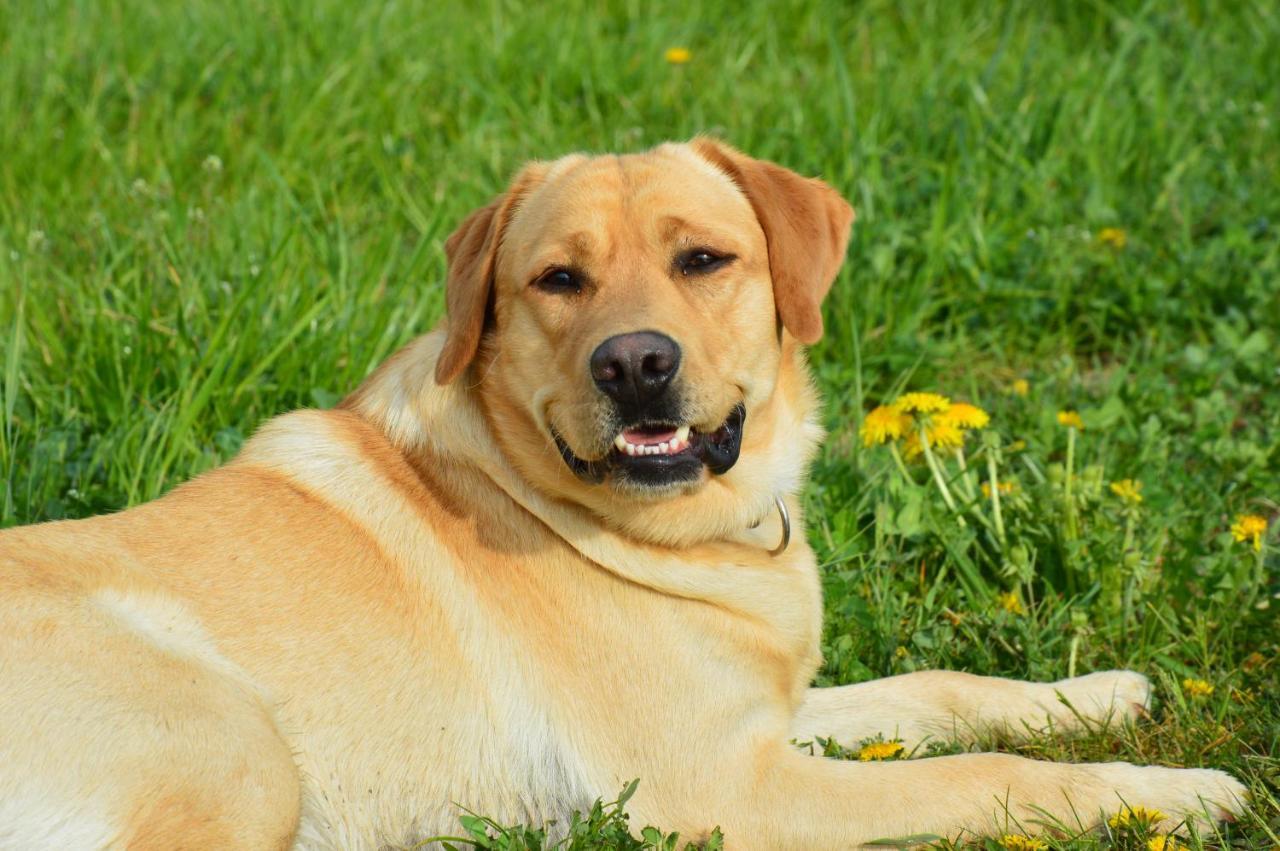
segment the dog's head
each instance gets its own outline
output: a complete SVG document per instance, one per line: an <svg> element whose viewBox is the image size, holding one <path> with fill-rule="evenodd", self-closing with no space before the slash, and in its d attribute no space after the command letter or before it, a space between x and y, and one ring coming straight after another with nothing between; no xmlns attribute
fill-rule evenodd
<svg viewBox="0 0 1280 851"><path fill-rule="evenodd" d="M823 333L820 305L843 260L854 210L830 187L706 138L632 156L576 156L526 166L505 194L470 216L448 240L447 335L435 372L439 384L465 380L478 395L501 445L526 478L549 492L587 506L632 532L651 539L682 540L686 528L736 524L797 475L810 451L801 426L814 404L798 343L814 343Z"/></svg>

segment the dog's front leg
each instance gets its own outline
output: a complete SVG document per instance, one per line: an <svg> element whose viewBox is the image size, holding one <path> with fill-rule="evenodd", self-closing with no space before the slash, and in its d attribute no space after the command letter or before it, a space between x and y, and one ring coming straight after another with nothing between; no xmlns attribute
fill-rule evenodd
<svg viewBox="0 0 1280 851"><path fill-rule="evenodd" d="M1017 739L1050 727L1064 730L1077 729L1086 724L1113 722L1140 715L1148 705L1151 687L1145 676L1129 671L1107 671L1050 683L1035 683L946 671L921 671L843 687L809 689L794 721L792 732L796 740L807 741L816 736L829 737L848 747L873 736L902 740L909 749L928 739L967 741L991 733Z"/></svg>
<svg viewBox="0 0 1280 851"><path fill-rule="evenodd" d="M1104 814L1117 812L1124 804L1151 806L1170 816L1166 828L1184 817L1218 819L1240 811L1244 802L1245 788L1227 774L1213 770L1141 767L1123 763L1073 764L1042 762L1004 754L974 754L880 763L862 763L810 758L782 746L758 762L750 775L725 782L718 791L736 797L720 801L718 819L731 849L845 849L888 839L927 834L955 838L963 834L1039 833L1056 823L1074 831L1096 825Z"/></svg>

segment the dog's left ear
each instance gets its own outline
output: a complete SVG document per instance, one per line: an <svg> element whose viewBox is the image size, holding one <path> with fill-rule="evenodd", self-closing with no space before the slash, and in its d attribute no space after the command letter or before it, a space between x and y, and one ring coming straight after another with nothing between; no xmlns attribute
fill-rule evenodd
<svg viewBox="0 0 1280 851"><path fill-rule="evenodd" d="M855 212L833 187L819 180L806 178L776 164L750 157L717 140L700 136L689 143L695 152L726 173L746 195L765 234L776 307L784 327L803 344L816 343L824 333L820 306L843 263Z"/></svg>
<svg viewBox="0 0 1280 851"><path fill-rule="evenodd" d="M447 239L445 245L448 268L446 283L447 337L436 364L435 379L438 384L448 384L465 371L477 354L486 323L491 311L498 250L511 215L518 202L541 177L544 171L539 163L529 165L516 177L508 191L484 207L471 213Z"/></svg>

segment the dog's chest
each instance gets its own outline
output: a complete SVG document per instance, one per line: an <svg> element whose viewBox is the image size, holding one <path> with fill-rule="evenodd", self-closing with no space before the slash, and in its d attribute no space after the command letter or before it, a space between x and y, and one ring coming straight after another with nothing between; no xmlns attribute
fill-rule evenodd
<svg viewBox="0 0 1280 851"><path fill-rule="evenodd" d="M304 772L305 802L299 848L354 848L409 845L435 835L456 835L464 808L509 823L566 822L572 810L586 810L596 798L611 799L627 781L638 778L646 791L668 783L674 754L693 753L739 728L738 719L772 714L785 703L770 661L751 656L751 636L704 605L644 593L587 564L566 564L565 553L527 560L505 576L485 569L483 582L471 575L468 593L442 610L430 629L372 644L363 665L380 673L358 698L285 706Z"/></svg>

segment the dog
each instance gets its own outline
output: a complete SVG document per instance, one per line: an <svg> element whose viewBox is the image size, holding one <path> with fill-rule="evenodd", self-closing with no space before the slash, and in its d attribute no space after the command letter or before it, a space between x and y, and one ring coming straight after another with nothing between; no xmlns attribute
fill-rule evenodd
<svg viewBox="0 0 1280 851"><path fill-rule="evenodd" d="M0 534L0 846L6 848L373 849L455 832L460 805L502 821L559 822L639 777L631 817L698 840L720 827L729 849L843 849L901 835L1036 831L1047 818L1087 827L1125 804L1155 807L1174 818L1226 818L1242 809L1246 790L1224 772L1113 764L1060 764L986 752L868 764L813 757L795 743L826 735L848 744L881 734L914 746L927 740L1136 717L1148 703L1151 687L1142 675L1118 670L1041 684L930 670L839 688L810 688L820 662L821 589L798 498L821 430L804 348L823 335L821 304L843 263L855 212L833 188L705 137L625 156L574 156L526 165L500 197L468 217L447 241L446 319L439 329L406 345L333 410L301 410L267 421L232 461L153 501L113 515L10 529Z"/></svg>

